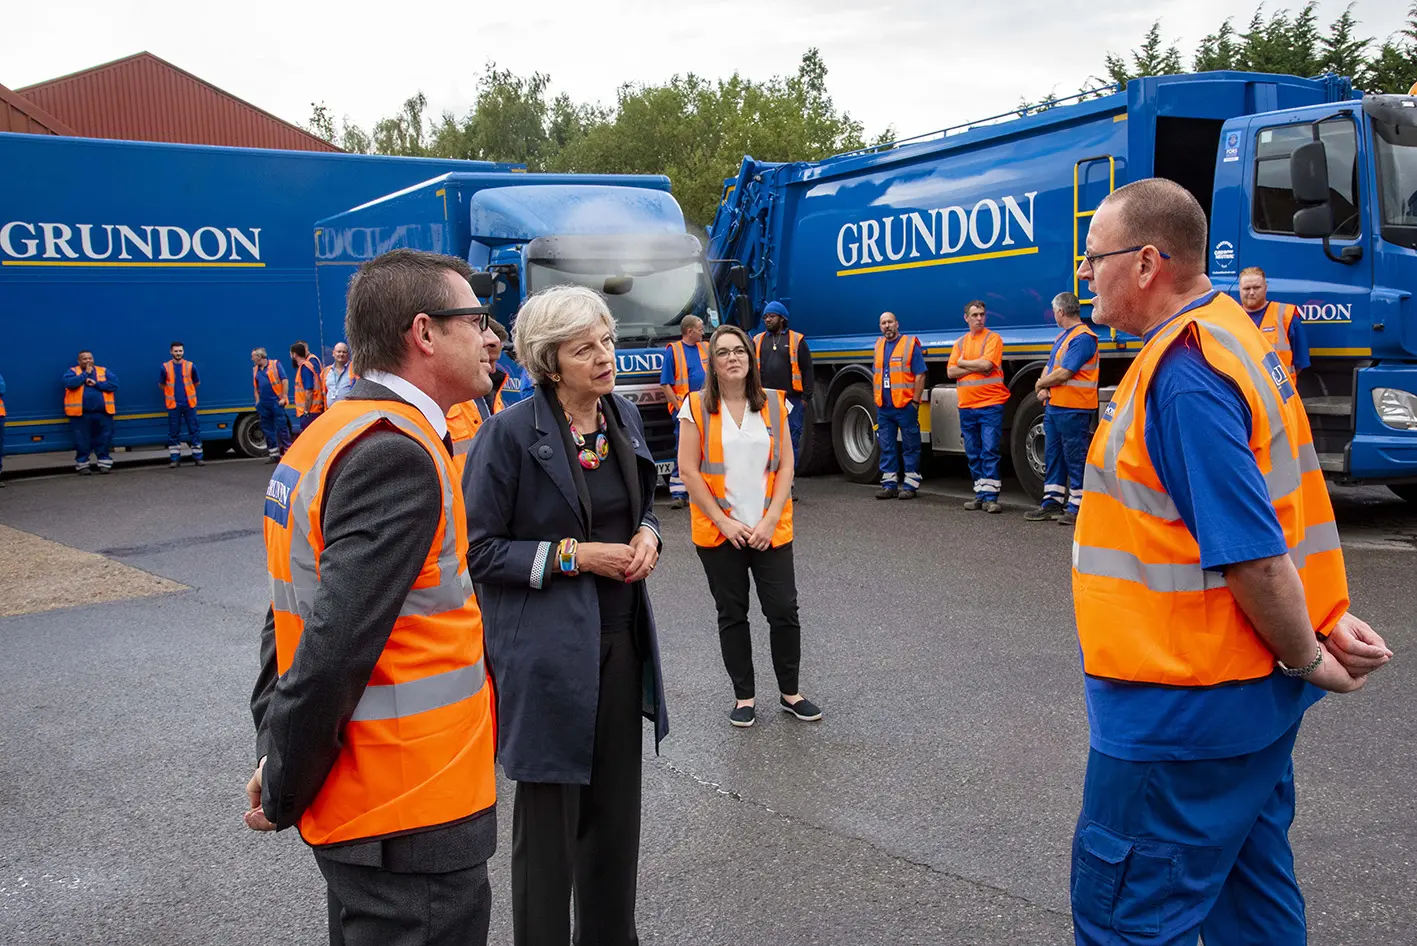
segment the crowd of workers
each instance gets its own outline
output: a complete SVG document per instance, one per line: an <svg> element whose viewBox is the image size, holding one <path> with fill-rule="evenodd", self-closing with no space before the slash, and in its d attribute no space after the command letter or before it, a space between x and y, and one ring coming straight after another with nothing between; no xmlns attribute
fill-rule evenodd
<svg viewBox="0 0 1417 946"><path fill-rule="evenodd" d="M658 638L645 582L664 549L652 498L657 474L637 408L615 393L615 321L597 292L557 286L531 296L515 321L514 344L535 391L501 411L489 404L502 342L468 284L464 261L399 249L363 265L350 285L346 328L360 377L290 446L268 484L264 514L271 597L252 702L258 742L244 822L255 831L297 826L327 881L331 942L485 944L492 896L485 865L496 844L496 761L515 783L510 895L516 944L634 944L641 795L640 719L652 720L657 744L669 732ZM1060 333L1036 391L1048 397L1051 476L1044 513L1075 521L1072 585L1091 741L1069 883L1077 943L1304 943L1304 909L1287 834L1296 810L1291 753L1304 712L1326 692L1353 692L1393 656L1379 635L1350 612L1345 568L1331 504L1292 373L1304 363L1296 318L1252 290L1241 306L1208 283L1205 212L1179 184L1155 178L1120 187L1095 211L1078 273L1095 291L1094 322L1144 339L1089 444L1077 412L1096 412L1096 339L1070 293L1053 300ZM801 644L793 555L794 414L810 391L810 351L777 303L761 336L723 325L705 343L701 325L686 319L661 376L680 431L675 495L691 504L691 537L715 601L722 654L735 699L728 722L751 727L756 706L747 610L751 579L768 620L780 709L803 721L823 718L799 687ZM919 344L883 313L875 365L885 498L908 498L919 486L917 417L925 379ZM978 510L997 504L1000 350L981 303L971 303L952 358Z"/></svg>

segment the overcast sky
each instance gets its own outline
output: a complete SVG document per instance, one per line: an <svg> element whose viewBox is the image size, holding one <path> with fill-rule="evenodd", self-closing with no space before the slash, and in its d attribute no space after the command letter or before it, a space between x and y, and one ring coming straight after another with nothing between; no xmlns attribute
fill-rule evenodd
<svg viewBox="0 0 1417 946"><path fill-rule="evenodd" d="M250 0L239 5L167 0L50 0L9 6L0 31L0 84L19 88L146 49L286 120L304 123L316 101L368 128L421 88L434 115L449 108L461 116L475 99L477 79L489 60L522 75L541 70L575 100L613 104L617 87L626 82L658 83L681 71L718 79L737 71L756 80L793 71L808 46L822 49L834 101L865 123L868 135L891 125L903 137L1009 110L1023 97L1069 94L1103 69L1104 53L1133 49L1162 7L1129 0L1088 0L1069 15L1057 1L987 2L904 0L871 4L821 0L662 0L544 0L516 3L340 2ZM1198 39L1231 14L1242 29L1254 6L1218 0L1168 4L1162 30L1188 57ZM1356 0L1362 33L1381 39L1401 27L1408 0ZM1344 1L1324 0L1318 10L1325 25L1343 11Z"/></svg>

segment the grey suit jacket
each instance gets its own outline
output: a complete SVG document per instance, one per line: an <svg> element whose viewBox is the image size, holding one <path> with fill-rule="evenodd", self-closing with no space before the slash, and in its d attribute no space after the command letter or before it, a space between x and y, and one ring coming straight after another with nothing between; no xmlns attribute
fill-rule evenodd
<svg viewBox="0 0 1417 946"><path fill-rule="evenodd" d="M389 639L396 617L430 547L442 514L438 472L428 453L408 436L380 428L365 435L341 453L327 477L322 524L325 546L320 559L320 583L291 665L284 675L277 675L274 617L269 609L261 639L261 670L250 702L258 734L258 757L265 757L262 804L267 817L279 830L294 825L315 798L342 748L342 734ZM467 868L485 860L496 850L495 808L460 822L394 838L318 847L316 852L329 859L404 872L442 872ZM391 390L367 380L358 381L346 399L400 400Z"/></svg>

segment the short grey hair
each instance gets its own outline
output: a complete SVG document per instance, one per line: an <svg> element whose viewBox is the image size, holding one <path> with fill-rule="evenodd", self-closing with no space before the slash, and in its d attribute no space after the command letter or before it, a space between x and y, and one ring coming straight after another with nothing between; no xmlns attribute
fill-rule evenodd
<svg viewBox="0 0 1417 946"><path fill-rule="evenodd" d="M561 344L601 325L607 327L613 342L617 333L616 323L603 297L595 291L582 286L558 285L533 293L519 310L512 331L514 347L519 360L535 383L542 384L559 372L558 349Z"/></svg>
<svg viewBox="0 0 1417 946"><path fill-rule="evenodd" d="M262 358L268 358L267 350L263 347L257 347L252 350L252 355L258 355Z"/></svg>
<svg viewBox="0 0 1417 946"><path fill-rule="evenodd" d="M1053 297L1051 305L1055 311L1068 318L1081 318L1080 302L1073 292L1063 291Z"/></svg>

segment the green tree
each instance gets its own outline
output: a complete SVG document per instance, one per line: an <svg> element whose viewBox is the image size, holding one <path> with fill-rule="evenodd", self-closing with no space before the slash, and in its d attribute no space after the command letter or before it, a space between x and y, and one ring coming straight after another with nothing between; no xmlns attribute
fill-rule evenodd
<svg viewBox="0 0 1417 946"><path fill-rule="evenodd" d="M1322 69L1341 75L1360 77L1368 65L1368 52L1373 40L1369 37L1356 37L1358 23L1353 13L1354 4L1350 3L1339 18L1331 24L1329 34L1321 39L1322 55Z"/></svg>
<svg viewBox="0 0 1417 946"><path fill-rule="evenodd" d="M1141 46L1130 54L1130 61L1125 57L1108 53L1105 58L1105 67L1111 81L1124 88L1130 79L1139 77L1178 74L1183 71L1180 50L1174 43L1167 46L1162 38L1160 20L1156 20L1148 31Z"/></svg>
<svg viewBox="0 0 1417 946"><path fill-rule="evenodd" d="M404 102L400 111L393 116L381 119L373 128L372 137L373 151L379 154L405 156L423 156L427 154L427 132L423 117L427 107L426 96L420 91Z"/></svg>
<svg viewBox="0 0 1417 946"><path fill-rule="evenodd" d="M1370 61L1360 84L1365 91L1393 94L1405 94L1417 80L1417 1L1409 7L1406 25L1382 43L1376 54Z"/></svg>
<svg viewBox="0 0 1417 946"><path fill-rule="evenodd" d="M312 102L311 107L312 111L310 119L303 127L307 132L328 142L335 143L336 134L333 114L323 102L317 104Z"/></svg>
<svg viewBox="0 0 1417 946"><path fill-rule="evenodd" d="M1242 53L1231 21L1228 17L1215 32L1204 36L1199 44L1193 60L1193 71L1197 72L1238 69L1242 67Z"/></svg>

